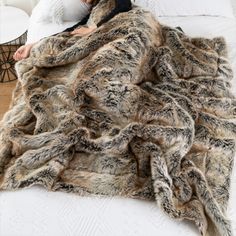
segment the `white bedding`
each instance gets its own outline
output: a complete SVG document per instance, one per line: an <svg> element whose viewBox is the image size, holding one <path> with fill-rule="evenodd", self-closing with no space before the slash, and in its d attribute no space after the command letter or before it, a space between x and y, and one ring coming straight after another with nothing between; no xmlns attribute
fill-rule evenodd
<svg viewBox="0 0 236 236"><path fill-rule="evenodd" d="M154 202L149 202L118 197L111 198L107 197L102 198L82 197L76 195L57 192L48 192L41 187L35 186L28 189L11 192L0 192L0 235L3 236L108 236L154 236L158 235L171 236L175 235L182 236L198 236L199 234L196 228L188 222L179 222L169 218L160 211ZM162 17L158 19L162 22L174 26L180 26L188 35L210 37L221 35L225 37L229 46L229 56L236 74L236 23L234 20L220 17L197 17ZM231 195L229 206L229 213L230 217L233 221L234 234L236 235L236 169L232 179ZM234 81L234 90L236 96L236 78Z"/></svg>
<svg viewBox="0 0 236 236"><path fill-rule="evenodd" d="M53 35L57 33L61 32L67 28L68 28L76 24L78 22L63 22L62 24L48 23L37 22L32 19L34 18L31 18L29 24L27 38L26 44L33 43L34 43L45 37Z"/></svg>

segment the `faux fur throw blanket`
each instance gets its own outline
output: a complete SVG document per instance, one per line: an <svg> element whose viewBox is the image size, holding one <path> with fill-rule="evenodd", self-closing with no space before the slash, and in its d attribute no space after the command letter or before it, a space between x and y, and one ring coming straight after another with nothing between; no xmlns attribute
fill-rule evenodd
<svg viewBox="0 0 236 236"><path fill-rule="evenodd" d="M227 207L230 189L230 181L234 158L236 126L234 120L236 113L236 100L229 90L232 73L226 54L226 45L222 38L207 39L199 38L190 38L180 31L160 24L149 12L137 7L129 12L118 15L91 34L81 38L64 33L41 40L33 49L30 57L17 63L16 67L19 79L13 94L11 105L0 124L0 190L13 190L39 184L52 191L74 192L80 195L119 195L134 198L156 201L159 207L172 218L179 219L187 219L195 222L201 234L215 236L219 235L232 236L231 224L227 216Z"/></svg>

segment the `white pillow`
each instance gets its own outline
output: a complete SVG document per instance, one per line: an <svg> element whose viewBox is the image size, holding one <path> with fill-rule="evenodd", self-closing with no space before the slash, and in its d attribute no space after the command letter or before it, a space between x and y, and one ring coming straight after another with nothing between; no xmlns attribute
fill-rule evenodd
<svg viewBox="0 0 236 236"><path fill-rule="evenodd" d="M80 0L63 0L63 9L64 7L63 21L77 21L77 22L83 19L89 13L91 6L90 4L87 4L83 2Z"/></svg>
<svg viewBox="0 0 236 236"><path fill-rule="evenodd" d="M48 23L55 23L59 24L62 23L63 13L63 6L61 0L40 0L32 12L32 17L31 17L35 22Z"/></svg>
<svg viewBox="0 0 236 236"><path fill-rule="evenodd" d="M235 0L231 0L232 6L233 6L234 16L236 16L236 1Z"/></svg>
<svg viewBox="0 0 236 236"><path fill-rule="evenodd" d="M211 16L221 16L225 17L234 18L233 10L231 2L231 0L135 0L135 4L142 6L152 11L155 16L204 16L202 15Z"/></svg>
<svg viewBox="0 0 236 236"><path fill-rule="evenodd" d="M39 2L33 10L32 13L32 20L39 23L51 23L62 24L63 21L79 21L83 19L89 13L91 5L85 3L80 0L40 0Z"/></svg>

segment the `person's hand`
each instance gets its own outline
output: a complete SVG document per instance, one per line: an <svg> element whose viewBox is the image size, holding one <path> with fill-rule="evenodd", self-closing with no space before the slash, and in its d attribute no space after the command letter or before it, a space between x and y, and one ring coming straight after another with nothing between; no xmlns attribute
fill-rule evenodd
<svg viewBox="0 0 236 236"><path fill-rule="evenodd" d="M72 35L76 35L83 36L88 34L94 31L95 29L96 28L81 27L77 29L76 29L71 32Z"/></svg>
<svg viewBox="0 0 236 236"><path fill-rule="evenodd" d="M24 59L28 57L30 53L30 51L34 44L27 44L29 45L24 45L17 49L18 50L14 53L13 58L14 60L18 61Z"/></svg>

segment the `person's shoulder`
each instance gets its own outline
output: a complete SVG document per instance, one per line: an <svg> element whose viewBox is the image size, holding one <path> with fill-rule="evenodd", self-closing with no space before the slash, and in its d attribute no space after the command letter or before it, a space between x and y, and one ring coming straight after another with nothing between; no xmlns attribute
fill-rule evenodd
<svg viewBox="0 0 236 236"><path fill-rule="evenodd" d="M115 0L117 5L118 5L122 8L125 8L127 10L131 10L132 8L132 4L131 0Z"/></svg>

